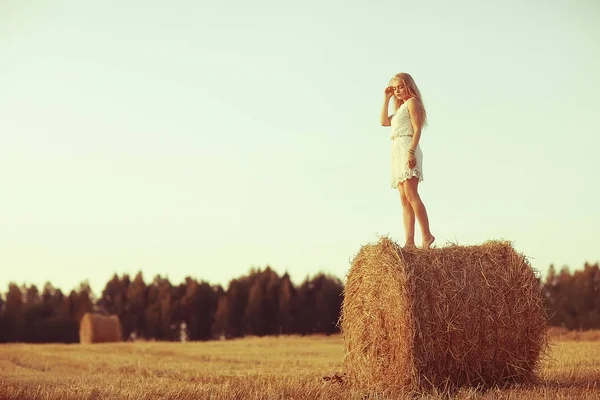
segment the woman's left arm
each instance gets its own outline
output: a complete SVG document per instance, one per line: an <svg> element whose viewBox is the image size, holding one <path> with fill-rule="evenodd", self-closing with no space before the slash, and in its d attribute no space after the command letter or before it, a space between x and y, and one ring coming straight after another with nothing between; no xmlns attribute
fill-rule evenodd
<svg viewBox="0 0 600 400"><path fill-rule="evenodd" d="M411 100L407 101L407 106L409 113L413 130L413 137L412 142L410 146L410 150L414 152L416 149L420 140L422 124L421 118L417 108L416 100Z"/></svg>

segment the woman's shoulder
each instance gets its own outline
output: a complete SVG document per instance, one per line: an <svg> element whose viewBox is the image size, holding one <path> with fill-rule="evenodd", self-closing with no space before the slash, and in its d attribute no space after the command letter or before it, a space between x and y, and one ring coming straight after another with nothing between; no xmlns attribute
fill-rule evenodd
<svg viewBox="0 0 600 400"><path fill-rule="evenodd" d="M411 111L415 110L418 106L418 99L414 97L412 97L408 99L402 104L406 107L407 110Z"/></svg>

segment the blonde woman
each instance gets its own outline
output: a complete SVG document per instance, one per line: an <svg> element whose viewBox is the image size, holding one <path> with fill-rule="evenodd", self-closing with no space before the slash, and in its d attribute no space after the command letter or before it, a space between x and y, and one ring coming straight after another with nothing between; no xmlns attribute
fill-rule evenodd
<svg viewBox="0 0 600 400"><path fill-rule="evenodd" d="M391 186L398 189L403 209L403 219L406 238L405 247L415 247L414 235L415 223L415 215L419 222L422 233L422 245L423 249L429 249L435 239L430 230L427 212L418 192L418 185L423 179L423 154L419 144L422 130L426 123L426 113L420 92L412 77L407 73L398 73L390 81L384 93L384 102L380 117L381 126L391 126ZM389 102L394 97L394 113L388 116Z"/></svg>

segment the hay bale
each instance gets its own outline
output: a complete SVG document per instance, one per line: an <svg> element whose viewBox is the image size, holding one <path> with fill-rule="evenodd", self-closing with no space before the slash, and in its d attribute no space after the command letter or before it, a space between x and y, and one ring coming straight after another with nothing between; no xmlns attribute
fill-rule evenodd
<svg viewBox="0 0 600 400"><path fill-rule="evenodd" d="M356 388L393 393L424 391L447 391L466 386L488 387L513 383L527 383L535 380L540 357L546 352L548 343L546 330L547 320L540 289L535 274L525 257L517 253L509 242L489 241L477 246L451 245L436 249L404 249L384 236L378 243L363 246L355 257L347 276L341 315L339 321L345 349L344 366L351 385Z"/></svg>
<svg viewBox="0 0 600 400"><path fill-rule="evenodd" d="M80 343L85 344L107 342L118 342L122 341L122 328L117 315L104 315L93 313L86 313L81 320L79 332Z"/></svg>

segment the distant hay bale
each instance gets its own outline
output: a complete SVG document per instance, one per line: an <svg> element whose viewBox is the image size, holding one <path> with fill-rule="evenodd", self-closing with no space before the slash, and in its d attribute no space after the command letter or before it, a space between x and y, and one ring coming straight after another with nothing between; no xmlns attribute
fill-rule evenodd
<svg viewBox="0 0 600 400"><path fill-rule="evenodd" d="M80 339L80 343L85 344L107 342L118 342L122 341L122 330L120 322L116 315L104 315L92 313L85 313L80 323L79 335Z"/></svg>
<svg viewBox="0 0 600 400"><path fill-rule="evenodd" d="M547 320L540 288L534 272L525 257L517 253L509 242L490 241L474 246L451 245L436 249L404 249L384 236L378 243L363 246L353 260L345 285L340 324L345 350L344 365L349 383L356 388L388 393L403 393L421 391L448 391L464 386L481 387L502 386L513 383L529 383L536 380L539 361L548 348Z"/></svg>

